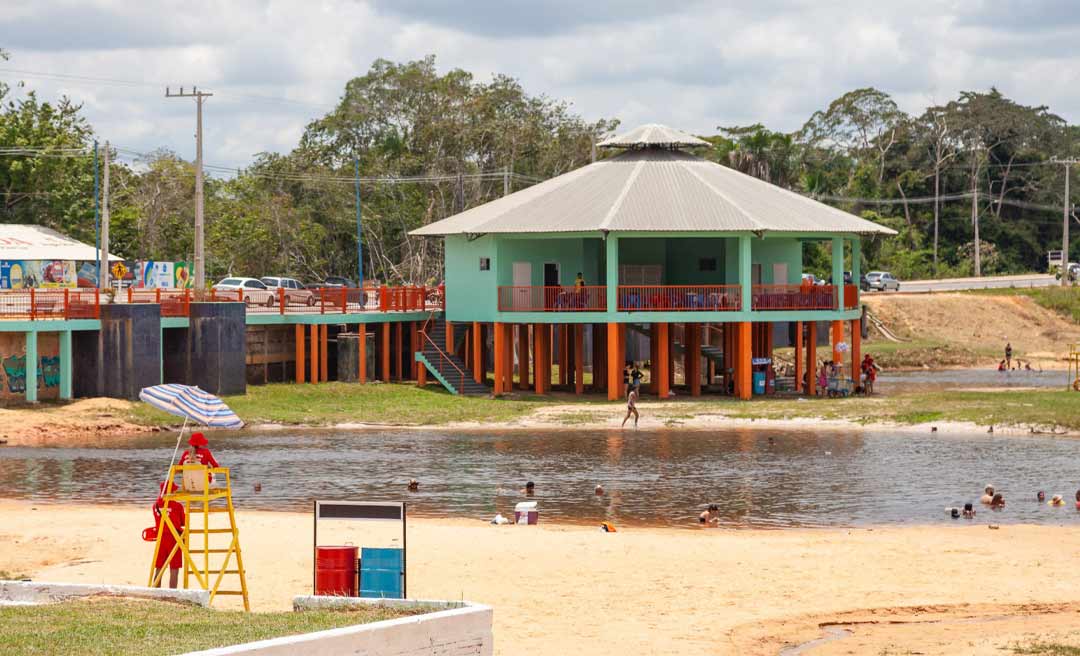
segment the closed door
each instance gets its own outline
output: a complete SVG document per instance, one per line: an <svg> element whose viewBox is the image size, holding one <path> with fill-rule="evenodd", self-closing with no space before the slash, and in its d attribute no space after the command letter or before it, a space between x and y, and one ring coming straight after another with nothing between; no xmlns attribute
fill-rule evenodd
<svg viewBox="0 0 1080 656"><path fill-rule="evenodd" d="M526 310L539 305L539 301L535 304L531 302L532 286L531 262L514 262L512 266L514 291L512 304L516 310Z"/></svg>
<svg viewBox="0 0 1080 656"><path fill-rule="evenodd" d="M773 263L773 285L784 285L788 284L788 263Z"/></svg>

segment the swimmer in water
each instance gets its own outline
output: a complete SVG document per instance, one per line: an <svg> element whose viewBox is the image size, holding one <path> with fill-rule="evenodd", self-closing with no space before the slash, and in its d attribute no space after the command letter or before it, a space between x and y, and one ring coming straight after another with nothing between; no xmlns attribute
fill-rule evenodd
<svg viewBox="0 0 1080 656"><path fill-rule="evenodd" d="M969 519L974 519L976 512L973 507L973 504L969 502L970 503L965 503L963 511L963 517Z"/></svg>
<svg viewBox="0 0 1080 656"><path fill-rule="evenodd" d="M1053 506L1064 506L1064 501L1062 495L1054 495L1048 503L1048 505Z"/></svg>
<svg viewBox="0 0 1080 656"><path fill-rule="evenodd" d="M1047 499L1046 498L1045 492L1040 490L1037 494L1037 501L1039 502L1043 502ZM1077 493L1080 494L1080 492Z"/></svg>
<svg viewBox="0 0 1080 656"><path fill-rule="evenodd" d="M700 513L699 518L699 523L706 526L710 524L719 524L719 510L717 504L710 504L706 510Z"/></svg>
<svg viewBox="0 0 1080 656"><path fill-rule="evenodd" d="M990 505L991 509L998 510L1004 508L1005 502L1002 494L996 493L992 498Z"/></svg>
<svg viewBox="0 0 1080 656"><path fill-rule="evenodd" d="M414 492L418 491L419 487L419 482L415 479L410 479L408 486L408 491Z"/></svg>
<svg viewBox="0 0 1080 656"><path fill-rule="evenodd" d="M986 485L984 489L984 493L980 499L980 503L987 505L991 505L994 495L994 489L992 485Z"/></svg>
<svg viewBox="0 0 1080 656"><path fill-rule="evenodd" d="M535 483L531 481L526 483L525 488L521 489L519 492L527 496L534 496L535 488Z"/></svg>
<svg viewBox="0 0 1080 656"><path fill-rule="evenodd" d="M596 496L602 496L604 493L604 489L601 484L600 486L599 484L595 486L594 492ZM1080 493L1077 494L1080 495Z"/></svg>

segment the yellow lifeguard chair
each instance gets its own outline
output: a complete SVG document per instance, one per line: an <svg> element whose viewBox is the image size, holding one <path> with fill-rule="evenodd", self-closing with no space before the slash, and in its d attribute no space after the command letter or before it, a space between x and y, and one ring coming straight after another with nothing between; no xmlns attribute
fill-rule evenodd
<svg viewBox="0 0 1080 656"><path fill-rule="evenodd" d="M1074 343L1069 345L1068 365L1069 365L1069 384L1073 390L1080 391L1080 345Z"/></svg>
<svg viewBox="0 0 1080 656"><path fill-rule="evenodd" d="M210 592L210 603L219 595L233 595L242 596L244 611L250 611L246 580L232 498L229 468L222 467L212 468L197 463L171 466L167 480L173 482L179 475L181 484L171 491L167 487L163 492L164 505L161 513L150 570L149 587L158 586L167 567L156 573L154 568L164 535L171 534L175 542L172 550L164 560L168 562L179 548L183 561L183 588L189 588L193 577L196 586ZM182 529L174 526L168 512L169 501L184 504L185 521ZM238 576L239 589L221 589L226 576ZM227 514L228 526L211 526L211 517L220 514ZM212 543L222 535L229 539L227 547ZM201 544L191 545L192 536L201 538ZM202 526L194 526L194 519L202 516ZM211 485L211 474L216 482L223 482L224 486Z"/></svg>

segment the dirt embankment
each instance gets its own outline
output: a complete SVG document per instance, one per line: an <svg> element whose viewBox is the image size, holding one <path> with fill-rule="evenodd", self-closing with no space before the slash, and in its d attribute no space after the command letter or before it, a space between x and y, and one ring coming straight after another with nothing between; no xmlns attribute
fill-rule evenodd
<svg viewBox="0 0 1080 656"><path fill-rule="evenodd" d="M1015 357L1045 367L1065 367L1064 359L1070 343L1080 342L1080 326L1059 314L1040 306L1027 296L1001 296L955 293L937 293L921 295L864 295L863 300L869 310L897 336L909 342L895 346L871 326L869 344L884 347L884 359L894 366L959 366L994 363L1001 360L1006 342L1012 344Z"/></svg>
<svg viewBox="0 0 1080 656"><path fill-rule="evenodd" d="M132 403L128 401L103 398L92 398L61 405L49 405L38 407L22 407L0 408L0 441L12 445L84 446L114 441L124 436L132 436L157 431L158 428L134 423L129 419Z"/></svg>

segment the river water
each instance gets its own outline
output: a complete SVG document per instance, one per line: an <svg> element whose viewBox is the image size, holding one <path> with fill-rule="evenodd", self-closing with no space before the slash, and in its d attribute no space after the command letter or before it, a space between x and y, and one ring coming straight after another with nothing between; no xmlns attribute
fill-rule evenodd
<svg viewBox="0 0 1080 656"><path fill-rule="evenodd" d="M313 499L407 500L410 514L489 519L499 512L510 516L526 480L535 481L542 519L587 524L607 520L619 525L694 526L696 515L707 503L718 503L726 525L741 527L842 526L889 524L957 523L943 509L976 501L978 522L1059 524L1080 522L1072 497L1080 484L1080 440L1043 436L953 435L849 429L810 431L734 429L730 430L608 431L497 431L466 433L443 431L282 431L212 435L212 446L219 461L233 470L236 503L241 509L308 510ZM0 497L62 502L151 503L172 450L173 438L160 434L116 448L36 448L0 447ZM1009 503L1004 511L992 512L977 503L985 483L994 483ZM1034 500L1039 489L1066 497L1067 507L1054 509ZM405 491L410 477L421 481L419 493ZM598 482L606 489L601 497L593 492Z"/></svg>

